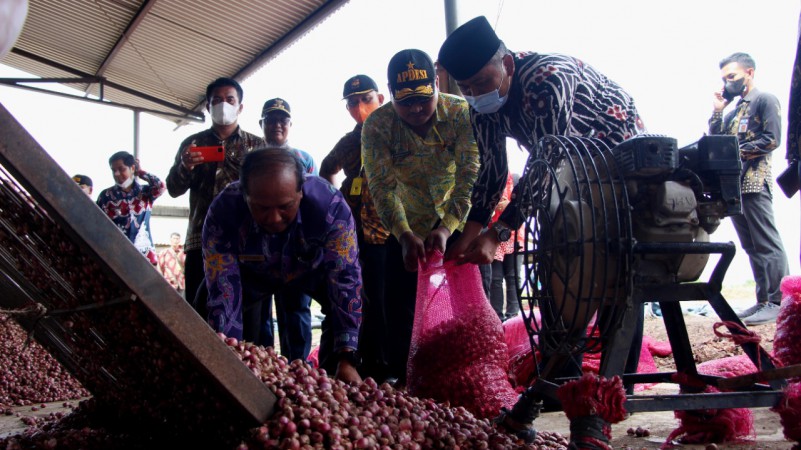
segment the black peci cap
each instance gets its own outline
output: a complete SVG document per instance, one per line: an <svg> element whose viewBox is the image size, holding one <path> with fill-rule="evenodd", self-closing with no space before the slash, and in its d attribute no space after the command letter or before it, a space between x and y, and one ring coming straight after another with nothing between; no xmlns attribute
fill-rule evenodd
<svg viewBox="0 0 801 450"><path fill-rule="evenodd" d="M417 97L434 97L436 73L432 60L425 52L415 49L407 49L394 54L388 66L388 78L391 91L394 100L400 102Z"/></svg>
<svg viewBox="0 0 801 450"><path fill-rule="evenodd" d="M438 55L438 62L455 80L465 80L471 77L481 70L497 51L501 43L485 16L479 16L465 23L451 33L442 45Z"/></svg>

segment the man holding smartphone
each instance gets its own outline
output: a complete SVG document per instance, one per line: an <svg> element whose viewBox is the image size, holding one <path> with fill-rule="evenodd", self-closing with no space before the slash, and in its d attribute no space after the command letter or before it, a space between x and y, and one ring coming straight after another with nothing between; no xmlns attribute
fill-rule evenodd
<svg viewBox="0 0 801 450"><path fill-rule="evenodd" d="M215 196L229 183L238 179L242 160L248 152L264 146L264 140L260 137L242 130L238 124L238 117L242 110L243 91L238 82L230 78L218 78L208 85L206 90L207 110L211 115L212 123L210 128L190 136L180 144L174 163L166 179L166 183L169 194L173 197L178 197L189 191L189 221L184 248L186 257L185 274L187 302L193 303L199 287L203 284L204 276L201 243L201 233L208 209ZM222 146L225 150L223 161L213 162L206 161L201 153L193 150L197 146ZM194 305L201 316L205 318L205 300ZM258 336L258 331L246 330L248 339L254 342Z"/></svg>
<svg viewBox="0 0 801 450"><path fill-rule="evenodd" d="M743 249L748 255L756 285L757 304L737 314L746 325L757 325L776 321L782 297L780 286L782 278L789 274L786 253L774 219L771 187L772 183L771 153L779 146L781 133L780 104L774 95L757 90L755 86L755 62L747 53L735 53L722 60L719 64L724 88L714 93L713 104L713 114L709 121L709 134L724 134L737 136L742 160L741 187L742 214L730 216ZM736 97L740 97L734 110L723 116L723 111Z"/></svg>

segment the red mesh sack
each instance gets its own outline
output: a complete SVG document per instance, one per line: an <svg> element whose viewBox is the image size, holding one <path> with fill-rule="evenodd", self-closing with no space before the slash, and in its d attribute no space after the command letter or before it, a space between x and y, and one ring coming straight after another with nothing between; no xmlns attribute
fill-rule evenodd
<svg viewBox="0 0 801 450"><path fill-rule="evenodd" d="M479 418L497 417L503 407L511 408L518 398L507 378L507 351L501 323L485 296L478 267L472 264L458 265L451 261L443 264L441 253L430 256L428 263L419 269L416 305L407 375L408 391L414 396L425 397L463 407Z"/></svg>
<svg viewBox="0 0 801 450"><path fill-rule="evenodd" d="M801 329L798 325L801 320L801 276L787 276L782 280L781 287L783 298L781 308L776 321L776 330L774 338L774 356L785 366L801 364Z"/></svg>
<svg viewBox="0 0 801 450"><path fill-rule="evenodd" d="M507 346L508 362L508 376L516 390L521 392L527 387L533 384L536 375L535 358L532 354L532 349L528 334L522 314L516 316L508 320L503 323L504 338ZM540 318L539 311L534 310L533 314L538 328ZM539 353L536 354L537 358L539 358ZM537 336L535 336L535 343L537 340Z"/></svg>
<svg viewBox="0 0 801 450"><path fill-rule="evenodd" d="M313 368L318 368L319 366L319 345L317 345L311 350L307 358L308 363L312 365Z"/></svg>

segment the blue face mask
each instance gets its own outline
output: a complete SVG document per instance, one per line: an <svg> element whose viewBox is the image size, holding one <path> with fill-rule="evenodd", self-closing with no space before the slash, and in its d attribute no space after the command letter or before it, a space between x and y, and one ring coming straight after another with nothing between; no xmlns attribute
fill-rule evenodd
<svg viewBox="0 0 801 450"><path fill-rule="evenodd" d="M506 96L500 98L499 90L503 83L503 77L497 89L477 96L463 96L468 103L468 104L480 114L491 114L497 112L506 102L508 98L508 91Z"/></svg>

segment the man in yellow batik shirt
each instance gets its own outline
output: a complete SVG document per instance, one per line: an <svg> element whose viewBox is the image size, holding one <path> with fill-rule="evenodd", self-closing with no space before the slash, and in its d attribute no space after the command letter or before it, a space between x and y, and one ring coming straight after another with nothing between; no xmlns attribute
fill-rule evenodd
<svg viewBox="0 0 801 450"><path fill-rule="evenodd" d="M433 63L427 53L414 49L399 51L391 60L388 67L389 87L392 101L373 112L365 121L362 132L362 149L365 170L378 214L391 233L387 243L387 279L385 305L387 324L387 357L391 376L404 382L412 332L417 284L417 268L431 250L445 251L448 244L455 239L464 225L470 206L470 195L479 170L479 154L470 123L468 103L460 97L438 92L438 81Z"/></svg>

